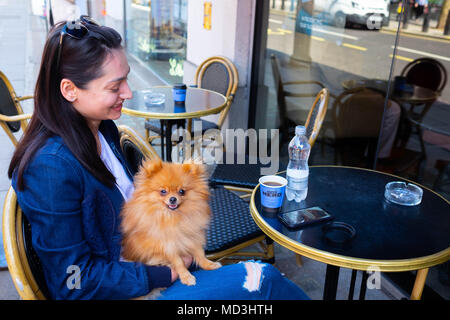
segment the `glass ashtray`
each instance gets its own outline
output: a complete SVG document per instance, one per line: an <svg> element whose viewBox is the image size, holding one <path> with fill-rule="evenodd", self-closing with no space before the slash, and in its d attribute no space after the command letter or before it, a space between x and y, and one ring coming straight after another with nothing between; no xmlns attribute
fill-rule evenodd
<svg viewBox="0 0 450 320"><path fill-rule="evenodd" d="M146 106L149 107L158 106L162 105L165 101L165 95L161 93L157 93L150 91L146 91L143 93L144 97L144 101Z"/></svg>
<svg viewBox="0 0 450 320"><path fill-rule="evenodd" d="M422 199L423 192L422 188L410 183L406 183L401 181L392 181L394 182L387 183L385 187L385 191L384 195L387 200L394 203L401 205L408 206L414 206L420 204Z"/></svg>

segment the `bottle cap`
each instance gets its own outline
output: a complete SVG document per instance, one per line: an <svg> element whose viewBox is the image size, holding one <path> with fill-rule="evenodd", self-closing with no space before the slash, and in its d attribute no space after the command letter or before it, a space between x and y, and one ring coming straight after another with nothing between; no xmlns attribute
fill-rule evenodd
<svg viewBox="0 0 450 320"><path fill-rule="evenodd" d="M295 129L295 134L298 135L305 135L306 131L306 128L305 127L301 125L297 125Z"/></svg>

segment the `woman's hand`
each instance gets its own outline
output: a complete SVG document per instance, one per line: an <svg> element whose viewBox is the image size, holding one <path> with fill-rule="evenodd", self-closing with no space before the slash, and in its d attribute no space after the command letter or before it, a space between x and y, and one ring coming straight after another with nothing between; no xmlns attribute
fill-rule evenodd
<svg viewBox="0 0 450 320"><path fill-rule="evenodd" d="M189 268L193 261L193 257L191 256L182 256L183 261L186 268ZM171 268L171 279L172 283L176 280L178 279L178 274L175 270Z"/></svg>

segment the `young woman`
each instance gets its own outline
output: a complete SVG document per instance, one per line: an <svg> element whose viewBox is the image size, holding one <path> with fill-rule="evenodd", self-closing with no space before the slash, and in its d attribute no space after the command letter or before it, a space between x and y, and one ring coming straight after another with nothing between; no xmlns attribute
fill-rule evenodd
<svg viewBox="0 0 450 320"><path fill-rule="evenodd" d="M285 278L272 266L255 262L226 266L214 271L195 271L198 283L194 286L186 286L177 281L178 275L167 266L152 266L120 260L121 240L119 214L123 203L133 191L132 176L120 148L118 132L113 120L120 118L123 101L133 96L127 82L127 76L130 70L119 34L113 29L98 25L85 15L80 20L57 24L50 32L44 48L40 70L35 90L35 106L32 119L13 156L8 172L18 197L18 201L32 228L32 244L40 259L50 299L127 299L147 295L153 288L168 287L162 294L163 299L307 299L303 291ZM192 262L192 257L185 257L185 263L188 267Z"/></svg>

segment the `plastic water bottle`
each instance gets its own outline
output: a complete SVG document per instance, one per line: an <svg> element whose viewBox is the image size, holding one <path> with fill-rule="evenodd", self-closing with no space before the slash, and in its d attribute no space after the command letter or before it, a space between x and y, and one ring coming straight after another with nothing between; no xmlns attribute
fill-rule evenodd
<svg viewBox="0 0 450 320"><path fill-rule="evenodd" d="M287 180L288 182L286 190L286 196L289 201L295 200L296 202L300 202L306 198L308 189L308 179L309 173L308 160L310 152L310 146L305 135L306 131L306 127L298 125L295 129L295 137L289 142L289 163L287 169Z"/></svg>

